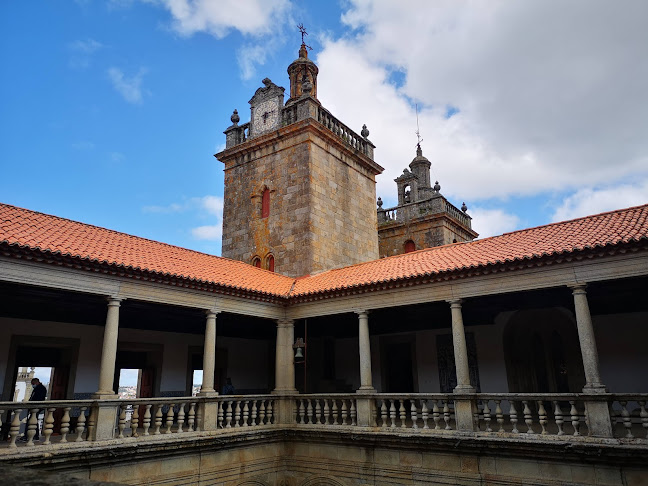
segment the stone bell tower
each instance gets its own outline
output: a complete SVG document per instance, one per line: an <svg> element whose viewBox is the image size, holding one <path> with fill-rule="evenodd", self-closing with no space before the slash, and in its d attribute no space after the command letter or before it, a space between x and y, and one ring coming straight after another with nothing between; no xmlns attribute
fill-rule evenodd
<svg viewBox="0 0 648 486"><path fill-rule="evenodd" d="M373 160L374 146L369 140L366 125L358 135L324 108L317 98L317 81L318 67L308 57L307 46L302 42L298 58L287 67L290 83L290 98L284 103L284 90L266 78L250 101L250 122L239 125L240 118L236 109L231 117L232 125L226 129L226 149L215 155L224 164L225 181L222 255L294 277L319 273L327 270L378 258L377 215L375 209L375 176L384 170Z"/></svg>

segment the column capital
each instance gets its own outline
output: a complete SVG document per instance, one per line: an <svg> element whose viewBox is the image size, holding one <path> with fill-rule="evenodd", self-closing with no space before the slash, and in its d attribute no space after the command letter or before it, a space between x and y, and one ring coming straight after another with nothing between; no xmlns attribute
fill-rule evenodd
<svg viewBox="0 0 648 486"><path fill-rule="evenodd" d="M281 319L277 319L277 327L281 328L292 327L294 326L294 319L288 318L279 318Z"/></svg>
<svg viewBox="0 0 648 486"><path fill-rule="evenodd" d="M211 308L213 309L205 309L204 311L207 318L213 317L215 318L221 311L215 308Z"/></svg>
<svg viewBox="0 0 648 486"><path fill-rule="evenodd" d="M576 283L572 284L570 284L566 285L572 290L572 294L574 295L581 294L586 294L586 291L587 283Z"/></svg>
<svg viewBox="0 0 648 486"><path fill-rule="evenodd" d="M106 299L108 303L108 307L109 306L119 307L122 301L126 299L122 297L112 296L107 296Z"/></svg>
<svg viewBox="0 0 648 486"><path fill-rule="evenodd" d="M359 317L367 317L371 311L364 309L357 309L352 312L356 313Z"/></svg>
<svg viewBox="0 0 648 486"><path fill-rule="evenodd" d="M445 301L448 303L449 303L451 308L461 308L463 301L463 299L457 298L453 299L449 299Z"/></svg>

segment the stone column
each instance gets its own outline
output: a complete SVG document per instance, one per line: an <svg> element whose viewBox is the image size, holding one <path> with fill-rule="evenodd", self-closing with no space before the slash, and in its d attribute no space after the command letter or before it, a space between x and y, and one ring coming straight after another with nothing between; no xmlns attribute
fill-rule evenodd
<svg viewBox="0 0 648 486"><path fill-rule="evenodd" d="M470 382L470 378L467 348L461 307L463 302L459 299L449 301L451 309L453 342L454 354L456 373L457 385L454 391L458 393L474 393L475 391Z"/></svg>
<svg viewBox="0 0 648 486"><path fill-rule="evenodd" d="M574 300L575 313L578 333L584 368L586 383L583 391L587 393L605 393L605 386L601 381L599 369L599 363L596 342L585 288L587 284L580 284L571 286Z"/></svg>
<svg viewBox="0 0 648 486"><path fill-rule="evenodd" d="M453 345L457 384L453 392L458 395L474 394L475 390L470 383L470 378L467 348L462 313L462 301L459 299L449 300L451 311L452 323ZM475 414L477 410L476 402L472 396L455 398L455 407L456 429L462 431L473 431L475 427Z"/></svg>
<svg viewBox="0 0 648 486"><path fill-rule="evenodd" d="M106 401L118 398L113 389L119 325L119 311L121 298L109 297L105 329L104 334L100 368L99 385L98 391L92 396L99 400L93 405L92 416L95 423L92 433L91 440L98 440L113 439L117 414L117 406L114 402Z"/></svg>
<svg viewBox="0 0 648 486"><path fill-rule="evenodd" d="M211 310L206 312L206 327L204 341L203 366L203 379L200 392L197 396L215 396L219 394L214 388L214 379L216 355L216 318L217 312Z"/></svg>
<svg viewBox="0 0 648 486"><path fill-rule="evenodd" d="M612 437L613 433L608 400L605 396L607 390L600 377L598 354L593 326L586 293L586 284L579 284L571 286L574 301L575 315L585 375L586 383L582 393L596 395L584 401L587 412L587 423L590 436L605 437Z"/></svg>
<svg viewBox="0 0 648 486"><path fill-rule="evenodd" d="M356 311L358 315L359 321L359 350L360 372L360 387L358 390L359 393L365 392L370 393L374 393L376 391L372 385L371 353L370 344L370 338L368 320L368 312L364 310Z"/></svg>
<svg viewBox="0 0 648 486"><path fill-rule="evenodd" d="M293 347L294 335L294 321L291 319L279 319L277 323L276 353L275 376L275 389L273 393L283 394L284 393L296 393Z"/></svg>
<svg viewBox="0 0 648 486"><path fill-rule="evenodd" d="M119 313L120 303L122 299L111 296L108 300L108 305L106 321L103 340L98 391L94 395L95 398L104 399L109 399L117 397L113 389L119 325Z"/></svg>
<svg viewBox="0 0 648 486"><path fill-rule="evenodd" d="M372 384L372 377L371 356L368 311L362 310L357 311L359 322L359 354L360 376L360 387L356 393L369 396L363 397L361 396L356 399L357 409L357 422L358 426L371 426L373 409L375 406L375 401L370 395L377 392Z"/></svg>
<svg viewBox="0 0 648 486"><path fill-rule="evenodd" d="M294 321L291 319L279 319L277 323L276 352L275 361L275 388L272 393L274 394L281 395L275 402L275 409L274 411L276 419L279 424L293 424L293 418L294 400L292 396L296 394L294 360L293 350L294 332Z"/></svg>

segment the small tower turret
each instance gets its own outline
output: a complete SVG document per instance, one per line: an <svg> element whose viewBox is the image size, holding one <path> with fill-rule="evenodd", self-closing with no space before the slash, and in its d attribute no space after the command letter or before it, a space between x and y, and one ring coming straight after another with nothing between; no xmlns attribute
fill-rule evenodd
<svg viewBox="0 0 648 486"><path fill-rule="evenodd" d="M286 106L297 100L305 93L316 99L317 99L317 77L319 70L317 66L312 60L308 59L308 49L311 48L304 43L304 35L308 35L301 25L302 43L299 52L299 57L289 65L287 70L290 81L290 97L286 104ZM302 89L305 84L307 89ZM310 91L308 88L310 85Z"/></svg>

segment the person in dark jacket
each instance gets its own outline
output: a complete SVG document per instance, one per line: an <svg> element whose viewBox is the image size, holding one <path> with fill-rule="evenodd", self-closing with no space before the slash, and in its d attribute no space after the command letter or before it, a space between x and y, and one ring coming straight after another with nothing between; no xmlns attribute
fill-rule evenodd
<svg viewBox="0 0 648 486"><path fill-rule="evenodd" d="M33 388L30 396L29 401L43 401L46 399L47 391L46 387L42 384L38 378L32 378L31 383ZM40 436L40 427L37 421L35 434L32 440L39 440ZM32 414L31 409L26 422L28 428ZM22 440L25 441L27 440L26 434ZM36 412L37 417L40 412L40 410Z"/></svg>

